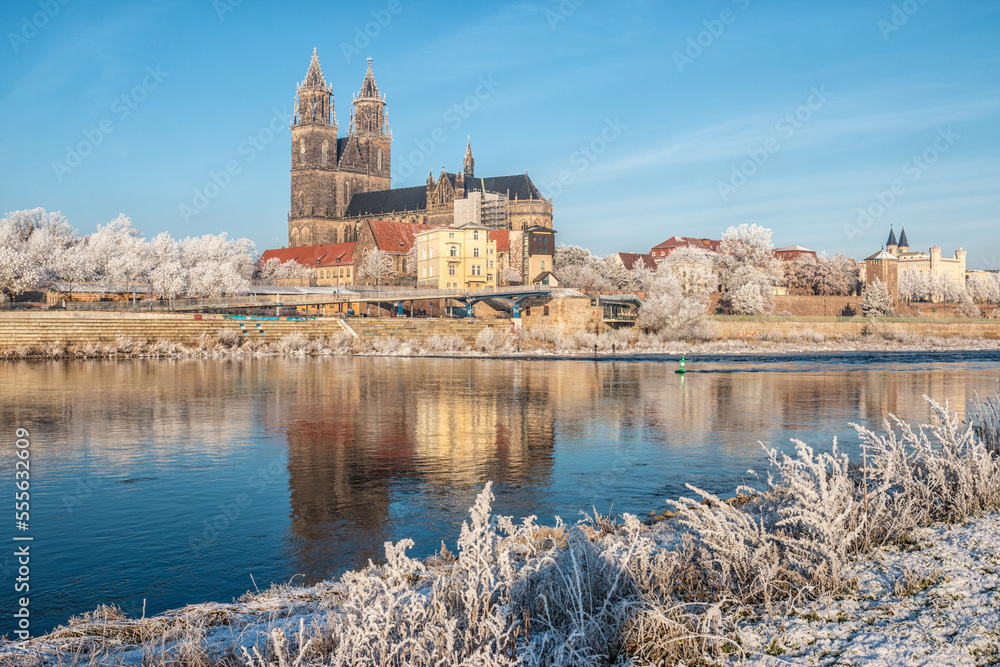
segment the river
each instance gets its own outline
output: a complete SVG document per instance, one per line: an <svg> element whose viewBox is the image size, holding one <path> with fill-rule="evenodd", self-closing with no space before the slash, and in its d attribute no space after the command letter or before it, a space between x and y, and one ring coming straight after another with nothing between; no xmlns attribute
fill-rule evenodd
<svg viewBox="0 0 1000 667"><path fill-rule="evenodd" d="M367 357L4 362L0 367L6 495L14 493L14 431L27 428L31 443L31 522L29 531L19 534L9 513L5 538L31 535L31 629L34 636L100 604L115 604L136 617L202 601L225 601L274 582L309 583L380 558L384 541L412 537L417 544L410 555L430 555L444 540L452 549L470 505L487 480L493 480L497 512L553 523L555 514L572 523L585 510L640 513L665 509L664 498L687 494L686 481L719 495L731 495L739 483L759 485L768 465L762 445L792 451L791 437L828 450L834 436L853 457L859 444L850 421L877 428L888 413L919 423L930 418L924 394L966 414L977 395L993 395L1000 375L997 352L694 357L685 376L675 375L676 359L520 360ZM10 547L1 558L3 609L13 608L17 564ZM13 619L3 616L0 633L13 631Z"/></svg>

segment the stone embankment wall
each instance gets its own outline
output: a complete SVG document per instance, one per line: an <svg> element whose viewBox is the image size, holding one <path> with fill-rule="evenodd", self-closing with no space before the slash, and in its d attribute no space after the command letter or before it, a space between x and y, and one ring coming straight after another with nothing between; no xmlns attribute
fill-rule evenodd
<svg viewBox="0 0 1000 667"><path fill-rule="evenodd" d="M59 345L69 347L113 343L121 335L143 342L169 341L188 346L196 345L203 334L214 334L223 329L232 329L251 337L275 340L291 333L299 333L314 338L346 333L347 329L335 318L295 319L230 319L215 315L89 312L84 311L30 312L0 312L0 349L33 346ZM379 318L349 318L346 322L361 337L391 336L404 340L414 339L423 341L432 335L458 335L471 344L483 326L505 326L507 321Z"/></svg>
<svg viewBox="0 0 1000 667"><path fill-rule="evenodd" d="M805 321L799 320L779 321L716 319L712 322L717 339L743 338L752 339L768 338L805 336L810 332L823 335L827 339L839 336L860 336L868 324L866 320L860 318L847 321ZM948 321L901 321L881 321L878 326L884 327L885 332L923 336L1000 339L1000 322Z"/></svg>

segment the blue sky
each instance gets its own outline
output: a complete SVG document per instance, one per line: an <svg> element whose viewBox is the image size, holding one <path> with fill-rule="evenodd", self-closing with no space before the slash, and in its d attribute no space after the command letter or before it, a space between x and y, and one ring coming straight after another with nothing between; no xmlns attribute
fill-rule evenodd
<svg viewBox="0 0 1000 667"><path fill-rule="evenodd" d="M1000 3L932 0L815 2L720 0L705 3L573 0L502 3L421 2L404 0L356 3L213 0L136 3L71 0L4 1L0 10L0 210L40 207L61 211L85 234L123 212L149 237L165 229L177 237L221 232L253 239L259 251L287 243L290 146L287 117L315 46L335 96L335 111L343 134L370 55L379 88L387 95L395 187L423 184L429 171L459 170L470 134L479 175L529 174L542 191L553 196L559 240L601 253L644 250L672 235L718 237L727 226L751 221L774 229L774 242L863 257L879 249L892 225L905 227L914 250L940 244L947 256L960 246L968 249L970 268L1000 268Z"/></svg>

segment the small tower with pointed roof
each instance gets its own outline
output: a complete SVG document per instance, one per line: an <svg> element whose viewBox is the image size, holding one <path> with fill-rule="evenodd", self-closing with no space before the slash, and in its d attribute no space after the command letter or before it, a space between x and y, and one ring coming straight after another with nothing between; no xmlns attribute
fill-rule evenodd
<svg viewBox="0 0 1000 667"><path fill-rule="evenodd" d="M467 147L463 163L463 173L465 178L474 179L474 160L471 149L471 135L468 140Z"/></svg>
<svg viewBox="0 0 1000 667"><path fill-rule="evenodd" d="M898 245L896 237L893 229L891 225L889 235L885 245L885 251L892 255L896 256L898 253Z"/></svg>
<svg viewBox="0 0 1000 667"><path fill-rule="evenodd" d="M905 225L901 229L901 233L898 240L898 249L899 253L909 252L909 245L907 237L905 231ZM898 253L893 253L897 254L898 257Z"/></svg>

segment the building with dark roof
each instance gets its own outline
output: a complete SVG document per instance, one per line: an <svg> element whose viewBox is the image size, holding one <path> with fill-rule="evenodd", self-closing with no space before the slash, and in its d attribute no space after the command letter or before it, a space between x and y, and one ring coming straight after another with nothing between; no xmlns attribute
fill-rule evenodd
<svg viewBox="0 0 1000 667"><path fill-rule="evenodd" d="M360 92L354 96L347 137L339 137L331 86L325 81L315 48L306 76L298 86L292 129L291 197L288 216L289 246L299 246L357 241L364 222L374 219L435 227L457 227L463 224L479 224L492 229L524 230L534 226L552 228L553 208L551 199L545 199L526 172L518 175L483 177L476 176L470 140L460 173L442 170L436 180L431 172L424 186L391 188L391 134L386 121L386 100L375 82L370 59Z"/></svg>

